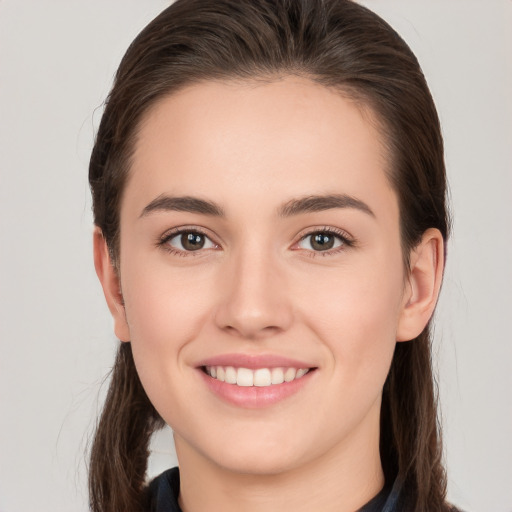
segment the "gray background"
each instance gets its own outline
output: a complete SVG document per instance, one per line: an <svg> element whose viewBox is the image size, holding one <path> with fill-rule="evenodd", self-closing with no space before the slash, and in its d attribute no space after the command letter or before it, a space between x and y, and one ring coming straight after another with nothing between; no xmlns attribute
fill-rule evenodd
<svg viewBox="0 0 512 512"><path fill-rule="evenodd" d="M87 507L84 453L105 389L101 382L111 366L115 342L109 315L94 273L91 252L92 221L86 175L93 134L117 64L130 41L168 2L160 0L0 0L0 512L86 511ZM366 0L365 4L382 14L407 40L420 60L438 106L443 125L455 223L444 286L436 320L436 359L439 369L450 498L469 512L512 511L512 347L510 329L512 291L512 2L508 0ZM175 463L168 430L155 439L150 469L153 474Z"/></svg>

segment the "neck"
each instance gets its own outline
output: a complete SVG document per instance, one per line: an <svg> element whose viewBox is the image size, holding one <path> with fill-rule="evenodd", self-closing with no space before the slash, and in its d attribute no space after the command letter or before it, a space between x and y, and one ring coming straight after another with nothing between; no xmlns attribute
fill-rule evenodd
<svg viewBox="0 0 512 512"><path fill-rule="evenodd" d="M247 512L275 512L285 510L300 512L319 510L326 512L352 512L362 507L380 491L385 483L379 453L379 410L364 420L355 433L328 451L305 464L274 474L253 474L241 473L221 466L199 453L179 436L175 434L176 447L180 464L180 476L181 484L179 501L183 512L198 512L202 510L232 512L243 510Z"/></svg>

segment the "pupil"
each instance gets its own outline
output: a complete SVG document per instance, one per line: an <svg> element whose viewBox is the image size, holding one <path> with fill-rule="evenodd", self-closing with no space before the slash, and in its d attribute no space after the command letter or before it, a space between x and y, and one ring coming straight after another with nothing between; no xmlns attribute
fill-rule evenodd
<svg viewBox="0 0 512 512"><path fill-rule="evenodd" d="M203 235L196 233L187 233L182 235L181 240L182 246L187 250L193 251L200 249L204 246L205 241Z"/></svg>
<svg viewBox="0 0 512 512"><path fill-rule="evenodd" d="M315 250L324 251L332 248L334 244L334 237L324 233L318 233L313 236L312 246Z"/></svg>

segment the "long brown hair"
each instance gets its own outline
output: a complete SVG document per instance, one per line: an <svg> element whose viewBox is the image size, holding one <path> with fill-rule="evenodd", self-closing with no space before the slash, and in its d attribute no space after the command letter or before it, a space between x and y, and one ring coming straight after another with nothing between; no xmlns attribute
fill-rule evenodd
<svg viewBox="0 0 512 512"><path fill-rule="evenodd" d="M438 228L446 240L449 229L449 219L446 206L446 183L442 140L437 113L419 64L408 46L388 24L369 10L349 0L177 0L142 31L128 49L118 69L113 87L107 101L90 161L89 178L92 191L95 224L101 228L115 265L119 254L119 211L141 116L162 97L195 82L214 79L271 79L290 74L303 76L354 98L376 114L389 158L389 179L398 196L404 264L408 264L407 256L428 228ZM445 503L446 485L431 359L430 333L428 325L416 340L397 344L390 371L383 390L380 449L385 478L389 482L400 477L409 493L409 510L439 512L449 510ZM163 424L147 397L138 378L129 343L121 343L114 367L109 391L93 443L90 465L90 504L94 512L143 510L149 440L154 430Z"/></svg>

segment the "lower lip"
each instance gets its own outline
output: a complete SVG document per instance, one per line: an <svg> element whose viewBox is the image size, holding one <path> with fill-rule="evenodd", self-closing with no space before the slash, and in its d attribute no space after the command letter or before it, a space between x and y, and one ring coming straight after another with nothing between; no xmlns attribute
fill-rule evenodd
<svg viewBox="0 0 512 512"><path fill-rule="evenodd" d="M209 389L215 394L223 400L238 407L253 409L267 407L282 401L297 393L310 381L312 376L315 372L311 370L302 377L289 382L269 386L261 387L253 386L249 387L239 386L220 381L207 375L202 369L198 370Z"/></svg>

